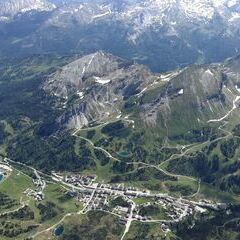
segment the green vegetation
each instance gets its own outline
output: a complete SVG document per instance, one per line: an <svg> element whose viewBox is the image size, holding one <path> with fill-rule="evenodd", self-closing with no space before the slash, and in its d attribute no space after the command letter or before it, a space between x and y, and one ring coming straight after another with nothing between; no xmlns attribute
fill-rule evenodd
<svg viewBox="0 0 240 240"><path fill-rule="evenodd" d="M76 202L75 198L67 197L66 190L60 184L48 183L44 191L45 199L40 202L34 200L30 197L27 197L24 191L29 188L35 189L31 178L15 169L0 186L0 239L24 239L32 235L36 232L46 229L57 223L61 219L68 213L75 213L81 209L82 207L81 203Z"/></svg>
<svg viewBox="0 0 240 240"><path fill-rule="evenodd" d="M6 156L18 162L33 166L46 173L53 171L80 173L95 173L100 181L111 184L120 184L156 192L197 199L209 198L218 201L234 203L231 211L240 211L236 204L239 203L240 183L240 165L239 161L240 147L240 128L238 116L233 115L227 125L207 124L207 120L220 114L222 109L216 104L219 100L227 109L233 103L214 87L205 91L198 80L199 74L194 67L187 70L171 83L165 82L139 96L131 96L135 91L135 85L127 86L119 120L112 116L108 123L101 125L94 124L91 128L83 129L75 136L61 125L60 117L66 111L56 103L61 100L46 94L40 87L46 77L71 59L55 56L37 56L22 60L9 60L0 64L0 152L2 157ZM24 193L26 189L36 189L32 180L36 178L32 170L14 163L14 171L0 185L0 238L4 240L10 238L23 239L57 224L63 220L64 232L60 239L119 239L124 227L116 217L100 212L89 212L84 216L73 216L83 208L81 204L66 194L66 190L60 184L49 182L44 190L45 199L38 203ZM175 233L185 239L203 239L210 240L239 238L239 214L228 216L225 212L222 219L213 212L208 216L202 216L187 220L182 226L176 226ZM173 233L164 234L158 224L146 224L134 223L125 239L175 239ZM149 206L141 206L140 214L157 219L166 219L165 210L151 202ZM113 208L117 206L130 207L129 202L121 197L111 199L109 207ZM204 103L210 100L215 114L202 105L200 110L198 101ZM150 106L150 111L143 114L149 122L143 120L142 112L146 105ZM78 97L76 94L70 97L68 104L73 104ZM189 89L190 85L197 91L199 101ZM146 199L141 198L133 200L140 204L146 204ZM182 89L188 94L177 94ZM70 212L72 217L63 218ZM168 107L162 101L168 101ZM42 238L48 233L43 232Z"/></svg>
<svg viewBox="0 0 240 240"><path fill-rule="evenodd" d="M239 148L240 142L238 138L228 138L210 143L206 146L201 148L198 152L194 152L188 155L178 158L172 160L166 164L165 168L170 172L178 174L182 174L199 178L204 182L210 184L216 188L216 187L222 191L228 191L237 194L240 192L239 183L239 163L238 158Z"/></svg>
<svg viewBox="0 0 240 240"><path fill-rule="evenodd" d="M167 186L168 191L172 193L173 195L180 196L188 196L192 195L196 193L198 188L198 184L195 180L195 182L187 180L186 181L183 177L182 179L176 182L169 181L165 183L166 188Z"/></svg>
<svg viewBox="0 0 240 240"><path fill-rule="evenodd" d="M128 137L130 133L130 129L125 127L124 123L122 121L119 121L111 123L106 126L102 128L101 132L111 137L122 138Z"/></svg>
<svg viewBox="0 0 240 240"><path fill-rule="evenodd" d="M235 139L231 138L231 139L225 141L221 144L220 149L223 155L227 158L233 158L235 154L237 148L239 147L240 143L240 139Z"/></svg>
<svg viewBox="0 0 240 240"><path fill-rule="evenodd" d="M178 147L169 147L157 148L155 143L161 140L151 131L151 138L147 138L150 134L139 128L136 120L134 130L131 125L123 120L118 121L108 124L103 127L97 127L92 130L83 130L78 133L86 139L89 135L95 146L102 147L120 161L114 161L108 158L105 153L99 150L94 150L96 159L98 165L104 166L104 173L107 173L107 181L114 183L129 183L141 188L147 188L154 191L170 192L177 195L189 196L197 192L198 185L197 180L200 179L204 182L222 191L231 191L238 193L239 179L238 175L234 174L238 171L238 165L237 156L239 145L238 139L224 138L218 141L216 140L218 135L223 136L216 128L205 127L201 129L190 131L183 136L175 136L170 143L183 139L187 142L192 141L196 143L189 150L188 154L180 154ZM160 172L156 169L147 167L141 168L141 165L131 164L131 162L143 162L155 165L169 158L173 155L177 155L172 160L163 164L162 167L171 173L188 176L192 176L196 178L195 182L176 179ZM226 178L226 173L232 174ZM123 131L126 135L120 136Z"/></svg>
<svg viewBox="0 0 240 240"><path fill-rule="evenodd" d="M25 199L25 195L23 192L28 188L33 188L34 190L34 186L31 178L24 175L20 173L16 170L14 170L11 174L0 186L0 191L8 196L9 196L14 199L19 203L20 198L21 198Z"/></svg>
<svg viewBox="0 0 240 240"><path fill-rule="evenodd" d="M141 206L139 212L140 215L143 216L148 216L154 218L152 219L157 219L168 220L169 218L166 213L166 210L158 205L156 205L152 204L152 205L145 206Z"/></svg>
<svg viewBox="0 0 240 240"><path fill-rule="evenodd" d="M10 213L5 215L4 217L6 217L8 219L12 219L24 221L29 221L34 219L35 218L34 213L29 206L24 206L24 207L15 212Z"/></svg>
<svg viewBox="0 0 240 240"><path fill-rule="evenodd" d="M11 239L18 238L20 235L31 232L32 231L38 226L34 225L29 225L24 227L20 224L18 223L14 223L10 221L2 221L4 222L0 222L0 236L4 237L4 238L6 237Z"/></svg>
<svg viewBox="0 0 240 240"><path fill-rule="evenodd" d="M45 140L39 137L40 136L25 134L27 135L20 135L13 141L17 144L10 145L8 149L9 157L19 162L25 163L36 166L46 172L50 172L52 170L57 170L61 171L68 170L73 170L77 171L84 170L89 164L88 154L82 144L82 150L81 155L77 155L74 150L75 138L68 133L63 133L58 139L50 138L52 139Z"/></svg>
<svg viewBox="0 0 240 240"><path fill-rule="evenodd" d="M110 204L109 204L111 208L118 207L116 206L126 207L130 207L130 203L126 201L126 200L121 197L117 197L117 198L111 200Z"/></svg>
<svg viewBox="0 0 240 240"><path fill-rule="evenodd" d="M4 209L9 209L14 207L18 205L17 201L15 199L11 199L10 196L7 195L1 192L0 193L0 211L3 212L6 210Z"/></svg>
<svg viewBox="0 0 240 240"><path fill-rule="evenodd" d="M100 212L90 212L85 216L87 217L74 217L70 218L65 222L64 227L64 232L60 239L65 240L70 240L77 239L75 240L86 239L96 239L100 240L111 239L119 239L124 230L124 226L119 224L118 218L108 214Z"/></svg>
<svg viewBox="0 0 240 240"><path fill-rule="evenodd" d="M126 239L129 240L153 240L157 239L162 240L175 240L174 235L170 233L168 233L165 237L165 233L161 230L161 227L159 227L159 224L153 224L155 223L150 224L144 223L136 223L134 222L131 226L129 233L126 235Z"/></svg>
<svg viewBox="0 0 240 240"><path fill-rule="evenodd" d="M7 131L6 133L5 127L5 124L1 122L0 123L0 145L3 144L6 139L9 135Z"/></svg>
<svg viewBox="0 0 240 240"><path fill-rule="evenodd" d="M174 177L170 177L164 174L157 170L149 168L143 168L138 170L136 170L129 173L121 174L114 175L111 180L112 183L122 183L120 182L128 183L132 183L136 182L139 187L149 189L153 191L163 191L163 187L162 183L165 181L173 180L177 181Z"/></svg>
<svg viewBox="0 0 240 240"><path fill-rule="evenodd" d="M198 218L188 219L184 222L178 225L176 229L176 235L183 239L187 239L188 238L193 240L202 239L210 240L227 239L234 240L239 239L240 235L239 234L239 222L240 218L239 211L239 205L235 205L237 206L232 206L230 211L234 214L230 214L230 215L223 211L218 213L211 213L199 216ZM191 225L194 221L194 226L190 228L189 225Z"/></svg>
<svg viewBox="0 0 240 240"><path fill-rule="evenodd" d="M56 205L54 203L50 202L46 202L46 205L45 205L41 203L38 204L37 207L39 210L39 212L41 216L41 222L44 222L51 219L55 217L60 213L58 212L62 210L61 209L57 209Z"/></svg>

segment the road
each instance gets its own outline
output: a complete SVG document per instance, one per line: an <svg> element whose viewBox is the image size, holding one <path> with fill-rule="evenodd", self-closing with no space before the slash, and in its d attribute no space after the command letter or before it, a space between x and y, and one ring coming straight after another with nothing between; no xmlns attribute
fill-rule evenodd
<svg viewBox="0 0 240 240"><path fill-rule="evenodd" d="M25 167L32 170L34 173L39 182L41 191L42 193L45 188L46 186L46 184L45 180L42 179L40 175L40 174L47 175L45 174L40 171L36 170L36 169L25 164L24 163L16 162L8 158L4 158L4 161L8 163L11 162L15 164L17 164ZM29 177L29 176L25 174L22 171L21 174L22 174Z"/></svg>
<svg viewBox="0 0 240 240"><path fill-rule="evenodd" d="M180 177L188 179L192 181L198 181L198 180L194 178L189 176L181 175L170 173L167 171L155 165L148 164L143 162L127 162L127 164L139 164L149 167L157 169L159 171L160 171L166 175L171 177L182 178Z"/></svg>
<svg viewBox="0 0 240 240"><path fill-rule="evenodd" d="M197 192L187 197L194 197L200 192L201 186L201 180L188 176L177 174L171 173L161 168L162 165L170 161L184 156L195 149L196 148L200 148L206 145L220 140L228 137L231 133L220 128L222 127L220 126L219 130L221 130L228 134L226 136L220 137L211 141L208 140L202 143L198 144L191 144L185 147L190 147L183 152L179 154L174 154L168 159L163 162L158 166L149 164L142 162L128 162L128 164L140 164L144 166L154 168L166 175L171 177L184 178L188 179L192 181L198 182L198 187ZM88 142L92 147L105 153L107 156L116 161L120 162L122 161L112 156L108 151L101 147L96 147L92 141L86 138L77 135L77 134L81 129L80 130L76 130L73 134L73 136L80 138ZM236 110L236 103L240 98L240 96L237 96L233 102L233 109L229 111L228 116L235 108ZM222 120L226 118L226 116L222 119ZM86 130L87 129L82 129L82 130ZM106 124L102 124L102 126L104 125ZM91 127L89 130L92 129Z"/></svg>
<svg viewBox="0 0 240 240"><path fill-rule="evenodd" d="M142 162L127 162L127 164L136 164L140 165L140 164L147 167L154 168L166 175L170 177L183 178L187 179L191 181L198 182L198 187L197 192L189 196L185 196L188 197L193 197L197 195L200 191L201 187L201 181L195 178L188 176L177 174L171 173L161 168L161 166L162 164L174 159L174 157L178 156L177 157L177 158L181 157L185 155L191 150L196 147L206 144L206 142L199 144L193 146L182 153L180 154L176 154L172 155L169 159L165 161L161 164L158 166L149 164ZM76 135L78 134L76 133L80 131L78 130L74 132L73 135L74 136L78 138L82 139L89 143L93 148L99 150L103 152L110 158L116 161L121 162L121 160L114 157L107 151L103 148L101 147L96 147L92 141L84 137ZM208 140L207 142L209 142Z"/></svg>
<svg viewBox="0 0 240 240"><path fill-rule="evenodd" d="M180 178L182 177L192 181L198 182L198 187L197 192L188 197L194 197L199 193L201 185L201 181L192 177L176 174L171 173L161 168L162 163L158 166L149 164L142 162L130 162L127 164L136 164L141 165L144 167L149 167L154 168L168 176ZM32 236L34 238L42 233L50 231L57 227L61 223L68 217L73 215L80 214L85 214L89 211L86 210L94 197L94 196L97 191L97 187L95 188L87 187L87 188L92 190L91 196L84 208L77 212L71 213L67 213L59 222L44 230L38 232ZM76 135L79 131L83 130L94 129L92 128L88 128L84 129L76 130L72 135L83 140L87 142L95 149L99 150L103 152L110 158L116 161L122 161L112 156L108 151L101 147L96 147L92 141L84 137ZM127 224L126 222L125 230L121 238L123 240L128 232L130 228L132 221L137 221L133 217L133 212L136 206L136 205L131 199L131 209L127 219ZM206 142L192 146L182 153L173 155L167 160L163 163L166 163L166 161L170 161L175 158L178 158L185 155L194 148L199 147L205 144L210 143L210 141L206 141ZM17 163L26 167L33 170L38 180L41 181L43 180L40 175L45 174L33 168L21 163ZM79 187L74 186L70 184L68 184L63 181L59 181L61 184L70 188L73 188L81 190L85 188L85 186ZM163 222L169 223L177 220L148 220L142 222L150 222L148 223L154 222L165 223ZM187 209L186 206L179 218L180 221L186 214ZM228 115L236 108L236 103L240 97L235 99L234 105L235 107L228 113ZM13 162L16 164L16 162L6 158L6 162ZM21 207L12 211L17 211L26 205L22 205ZM119 215L109 212L107 213L118 216ZM123 194L120 192L116 191L116 194ZM46 182L44 180L44 186L46 186ZM109 190L104 188L101 190ZM216 139L212 141L217 141ZM106 123L102 125L106 125Z"/></svg>
<svg viewBox="0 0 240 240"><path fill-rule="evenodd" d="M119 161L120 163L120 160L112 156L108 151L101 147L96 147L92 141L84 137L76 135L73 135L76 137L86 141L87 142L91 145L94 149L99 150L103 152L110 158L116 161Z"/></svg>
<svg viewBox="0 0 240 240"><path fill-rule="evenodd" d="M163 169L159 166L149 164L142 162L128 162L128 164L142 164L142 165L157 169L159 171L160 171L166 175L172 177L178 177L176 178L182 177L188 179L192 181L198 181L198 180L192 177L181 175L170 173L167 171ZM116 158L111 155L108 151L101 147L96 147L92 141L84 137L76 135L79 130L73 133L73 137L74 136L78 138L82 139L89 143L93 148L99 150L103 152L110 158L116 161L121 162L121 160ZM191 149L187 149L184 153L180 154L179 155L179 156L183 156ZM196 147L195 145L194 147Z"/></svg>
<svg viewBox="0 0 240 240"><path fill-rule="evenodd" d="M22 198L21 197L20 202L21 206L16 209L15 209L8 211L5 212L0 214L0 217L5 216L5 215L13 213L18 211L22 209L27 206L28 206L28 202L26 203L22 202Z"/></svg>
<svg viewBox="0 0 240 240"><path fill-rule="evenodd" d="M212 119L208 121L208 123L219 122L220 122L226 119L237 107L236 103L239 101L240 97L240 96L236 96L234 100L233 101L233 106L231 110L230 111L226 113L227 114L222 117L223 118L216 119Z"/></svg>
<svg viewBox="0 0 240 240"><path fill-rule="evenodd" d="M127 221L126 225L125 230L121 238L121 240L123 240L126 235L129 231L131 224L133 220L133 212L136 206L137 205L133 202L135 201L131 201L131 208Z"/></svg>

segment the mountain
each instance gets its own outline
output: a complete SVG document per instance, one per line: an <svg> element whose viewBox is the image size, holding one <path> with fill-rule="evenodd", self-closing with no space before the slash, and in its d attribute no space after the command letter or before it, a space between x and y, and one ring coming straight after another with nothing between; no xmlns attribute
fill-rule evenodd
<svg viewBox="0 0 240 240"><path fill-rule="evenodd" d="M83 57L69 64L48 78L48 81L44 84L43 88L46 92L59 98L61 106L58 106L66 109L66 113L59 119L61 123L65 123L71 128L80 128L87 125L91 122L100 121L113 115L119 115L121 104L133 95L141 92L145 87L153 82L156 77L145 67L100 51Z"/></svg>
<svg viewBox="0 0 240 240"><path fill-rule="evenodd" d="M234 99L238 96L240 83L238 66L239 66L238 58L230 60L223 64L201 65L197 65L164 74L155 74L143 66L130 61L124 60L107 53L101 51L80 58L70 63L49 77L42 87L45 92L57 98L58 108L64 109L64 113L58 120L58 122L71 128L81 128L95 122L104 122L105 119L120 115L130 106L130 111L135 111L136 117L150 126L160 127L164 133L168 127L168 134L173 138L177 133L181 134L207 124L213 118L219 118L232 109Z"/></svg>
<svg viewBox="0 0 240 240"><path fill-rule="evenodd" d="M142 214L155 219L156 198L166 201L171 216L173 211L172 204L184 202L180 209L183 213L188 200L191 207L196 204L199 208L169 225L174 240L179 236L184 238L189 234L197 240L215 235L216 231L226 222L231 221L231 227L226 227L219 234L223 240L225 235L233 232L233 240L238 231L237 225L232 225L232 221L239 217L239 206L240 180L239 175L240 127L239 123L240 107L240 57L236 56L221 63L214 64L194 65L164 73L153 73L146 66L113 55L102 50L88 55L61 56L57 55L37 55L21 58L5 58L0 60L0 162L19 171L13 170L0 184L4 199L18 199L9 186L9 181L21 186L19 194L26 197L28 186L44 181L42 193L47 198L26 207L40 214L41 219L32 214L31 223L36 224L53 220L51 224L60 222L58 216L64 217L67 213L70 219L80 210L81 206L75 204L74 192L72 188L80 188L83 183L98 177L80 192L87 203L93 194L87 189L95 194L95 185L103 195L102 184L112 192L115 187L127 192L121 187L130 185L130 201L134 199L133 192L135 188L144 190L141 199L137 194L136 207L146 206L149 212ZM64 220L64 239L72 239L71 231L77 236L81 234L72 228L82 229L83 225L76 220L74 226ZM42 235L42 228L37 232L31 228L12 233L16 239L20 239L23 233ZM74 186L67 182L61 188L61 176L74 176ZM130 228L127 239L134 239L140 232ZM152 239L152 221L148 231L140 234ZM110 201L115 200L120 207L127 205L110 194ZM89 213L94 218L100 213L94 206ZM100 205L101 215L110 210L107 205ZM87 176L90 180L81 177L81 185L75 184L77 176ZM92 239L92 235L84 231L85 239ZM8 235L8 231L3 231L0 236ZM76 207L68 209L70 202ZM144 204L153 198L154 203ZM0 219L8 219L5 213ZM2 229L8 229L8 225L2 225ZM162 236L162 229L158 234L153 236ZM28 175L36 174L30 180ZM97 237L102 230L96 230ZM160 212L161 218L168 219ZM45 211L50 211L51 215L46 215ZM124 232L117 234L116 239ZM95 221L98 229L99 221ZM206 211L201 210L206 205ZM27 177L23 182L22 176ZM118 225L123 226L117 219ZM20 217L11 215L15 219Z"/></svg>
<svg viewBox="0 0 240 240"><path fill-rule="evenodd" d="M196 144L196 150L191 150L189 154L181 154L166 165L166 169L171 172L199 177L205 182L217 186L222 190L239 193L237 171L237 153L240 143L237 137L233 137L237 134L240 99L240 83L239 72L240 60L239 56L227 60L221 64L195 65L163 74L152 73L149 69L143 66L114 56L105 52L100 51L77 59L63 67L48 77L41 87L46 93L54 98L54 107L62 110L55 120L55 125L58 129L87 129L96 126L100 126L100 136L96 137L95 144L100 147L104 146L116 157L120 157L114 152L121 151L131 152L132 156L128 159L157 164L167 158L158 146L167 147L173 144ZM41 126L42 131L50 126ZM228 149L229 144L232 144L232 150ZM144 140L140 140L139 136L144 136ZM213 165L218 161L218 166ZM109 134L109 138L104 137ZM112 181L116 181L113 176Z"/></svg>
<svg viewBox="0 0 240 240"><path fill-rule="evenodd" d="M1 45L0 52L1 56L10 56L14 53L21 56L38 53L49 53L70 54L75 53L83 55L102 50L124 58L131 59L147 65L154 71L163 71L170 70L196 63L208 63L221 61L238 53L240 47L239 42L240 34L239 28L240 14L240 6L239 1L232 0L212 1L207 0L195 1L180 0L150 1L118 1L110 0L106 1L97 0L93 1L69 1L62 3L56 3L57 8L49 7L47 13L39 11L29 14L22 14L10 22L1 22L0 27L0 41Z"/></svg>
<svg viewBox="0 0 240 240"><path fill-rule="evenodd" d="M54 55L38 55L17 60L11 59L2 59L1 66L0 112L3 123L7 126L0 136L9 136L1 139L1 144L10 158L20 162L33 165L47 172L51 170L68 171L76 170L83 171L94 171L101 175L102 168L107 162L111 162L104 171L108 172L108 181L117 182L124 182L130 178L134 181L138 181L138 175L129 175L132 168L114 163L102 157L100 166L95 164L95 156L81 145L81 151L74 151L81 144L72 133L74 129L81 129L81 138L90 140L98 150L103 148L116 158L130 163L135 161L156 166L160 164L168 171L177 174L201 178L203 182L223 191L236 193L240 192L238 177L239 123L240 83L239 72L240 60L239 56L218 64L195 65L162 74L151 72L147 67L102 51L83 56L61 57ZM117 153L126 152L125 158ZM150 183L149 188L155 188Z"/></svg>
<svg viewBox="0 0 240 240"><path fill-rule="evenodd" d="M172 240L182 239L201 240L240 239L239 229L240 209L240 125L239 121L240 111L240 0L50 0L0 0L0 239L80 239L117 240L157 239Z"/></svg>
<svg viewBox="0 0 240 240"><path fill-rule="evenodd" d="M13 0L15 1L9 0L1 0L0 3L0 21L7 21L9 20L16 15L22 13L33 11L49 11L54 9L55 7L54 5L44 0L34 0L36 1L30 0Z"/></svg>

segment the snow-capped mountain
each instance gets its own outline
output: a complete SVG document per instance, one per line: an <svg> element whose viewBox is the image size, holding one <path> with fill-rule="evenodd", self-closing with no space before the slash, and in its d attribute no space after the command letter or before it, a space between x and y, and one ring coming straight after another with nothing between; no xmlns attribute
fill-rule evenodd
<svg viewBox="0 0 240 240"><path fill-rule="evenodd" d="M50 10L49 14L39 12L28 17L25 13L14 19L14 26L22 31L13 31L12 26L0 21L0 55L9 55L16 54L21 55L50 52L62 54L76 53L87 54L97 51L103 50L124 58L136 60L141 63L147 64L153 71L165 71L195 63L207 63L220 61L239 53L240 49L240 0L234 0L117 0L88 0L60 1L52 0L47 3L43 0L33 1L29 0L5 1L0 4L6 4L14 3L15 8L8 7L8 14L13 15L17 12L24 12L28 9L44 10ZM0 16L7 16L1 7ZM12 8L16 10L10 12Z"/></svg>
<svg viewBox="0 0 240 240"><path fill-rule="evenodd" d="M55 8L54 4L52 4L44 0L1 0L0 3L0 20L8 20L15 15L21 13L23 13L34 10L41 11L47 11L51 10Z"/></svg>
<svg viewBox="0 0 240 240"><path fill-rule="evenodd" d="M115 15L120 19L133 26L133 32L128 38L134 42L147 28L157 28L161 26L168 27L169 34L177 35L176 27L189 23L196 24L205 24L215 20L218 18L222 20L225 24L230 25L240 22L240 2L237 0L151 0L149 1L139 1L137 3L125 5L125 8L117 13L116 12L106 11L102 17L110 14Z"/></svg>

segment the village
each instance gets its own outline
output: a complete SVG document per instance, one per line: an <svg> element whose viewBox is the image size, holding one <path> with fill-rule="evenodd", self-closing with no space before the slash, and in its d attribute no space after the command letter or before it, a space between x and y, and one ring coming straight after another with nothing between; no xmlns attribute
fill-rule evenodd
<svg viewBox="0 0 240 240"><path fill-rule="evenodd" d="M46 186L46 183L44 179L40 177L40 176L36 170L34 169L33 169L35 176L35 178L33 180L34 185L36 189L31 189L29 188L24 191L24 192L28 197L32 197L33 199L37 201L41 201L44 200L44 190Z"/></svg>
<svg viewBox="0 0 240 240"><path fill-rule="evenodd" d="M49 175L44 174L31 167L27 167L34 173L32 179L33 187L29 188L24 191L24 194L38 202L45 200L44 189L49 181L59 184L65 189L65 195L69 197L74 198L84 206L78 213L85 214L91 211L101 211L118 217L119 223L126 226L126 232L133 221L149 223L158 223L165 234L171 231L172 227L184 220L197 214L204 214L209 212L207 211L218 211L225 210L228 208L227 204L219 203L204 199L205 200L196 200L192 198L174 197L165 193L153 192L122 184L110 184L97 181L97 175L90 174L57 173L53 172ZM11 160L7 159L8 160L0 165L0 174L7 177L13 170L12 166L7 163ZM48 177L46 180L45 175Z"/></svg>
<svg viewBox="0 0 240 240"><path fill-rule="evenodd" d="M84 204L83 213L94 210L102 211L110 213L119 217L121 223L126 225L130 222L135 221L160 223L163 231L165 232L169 232L171 226L196 213L202 214L208 210L218 211L227 208L227 204L216 203L206 200L202 200L198 202L182 198L177 198L167 195L169 194L153 193L147 190L140 190L133 187L127 187L122 184L114 185L96 182L96 176L88 175L75 174L64 176L53 172L52 178L57 181L61 182L72 189L65 194L75 198ZM160 219L154 218L150 214L142 215L140 209L149 206L156 206L163 209L165 213L165 217ZM120 200L119 205L111 206L111 202L117 199ZM138 204L134 201L137 199L143 199L145 200L143 204Z"/></svg>
<svg viewBox="0 0 240 240"><path fill-rule="evenodd" d="M161 223L164 231L170 231L170 226L179 222L196 213L203 213L210 209L216 211L222 210L227 208L226 204L217 203L207 200L194 201L189 199L173 197L163 193L158 193L147 190L142 190L129 186L128 187L121 184L109 184L97 182L97 176L88 174L64 174L52 172L51 177L54 182L57 182L64 186L68 189L65 194L76 199L83 204L83 213L94 210L102 211L110 213L119 217L121 223L126 225L129 221L152 222ZM32 180L35 187L35 189L28 188L24 192L27 196L32 198L36 201L40 201L44 200L44 190L46 186L46 181L34 168L32 170L35 176ZM165 213L163 218L156 218L147 213L142 214L140 209L150 207L160 207ZM12 171L12 167L7 162L0 165L0 175L7 176ZM136 199L141 199L145 200L141 204L137 203ZM111 204L115 201L114 205Z"/></svg>

